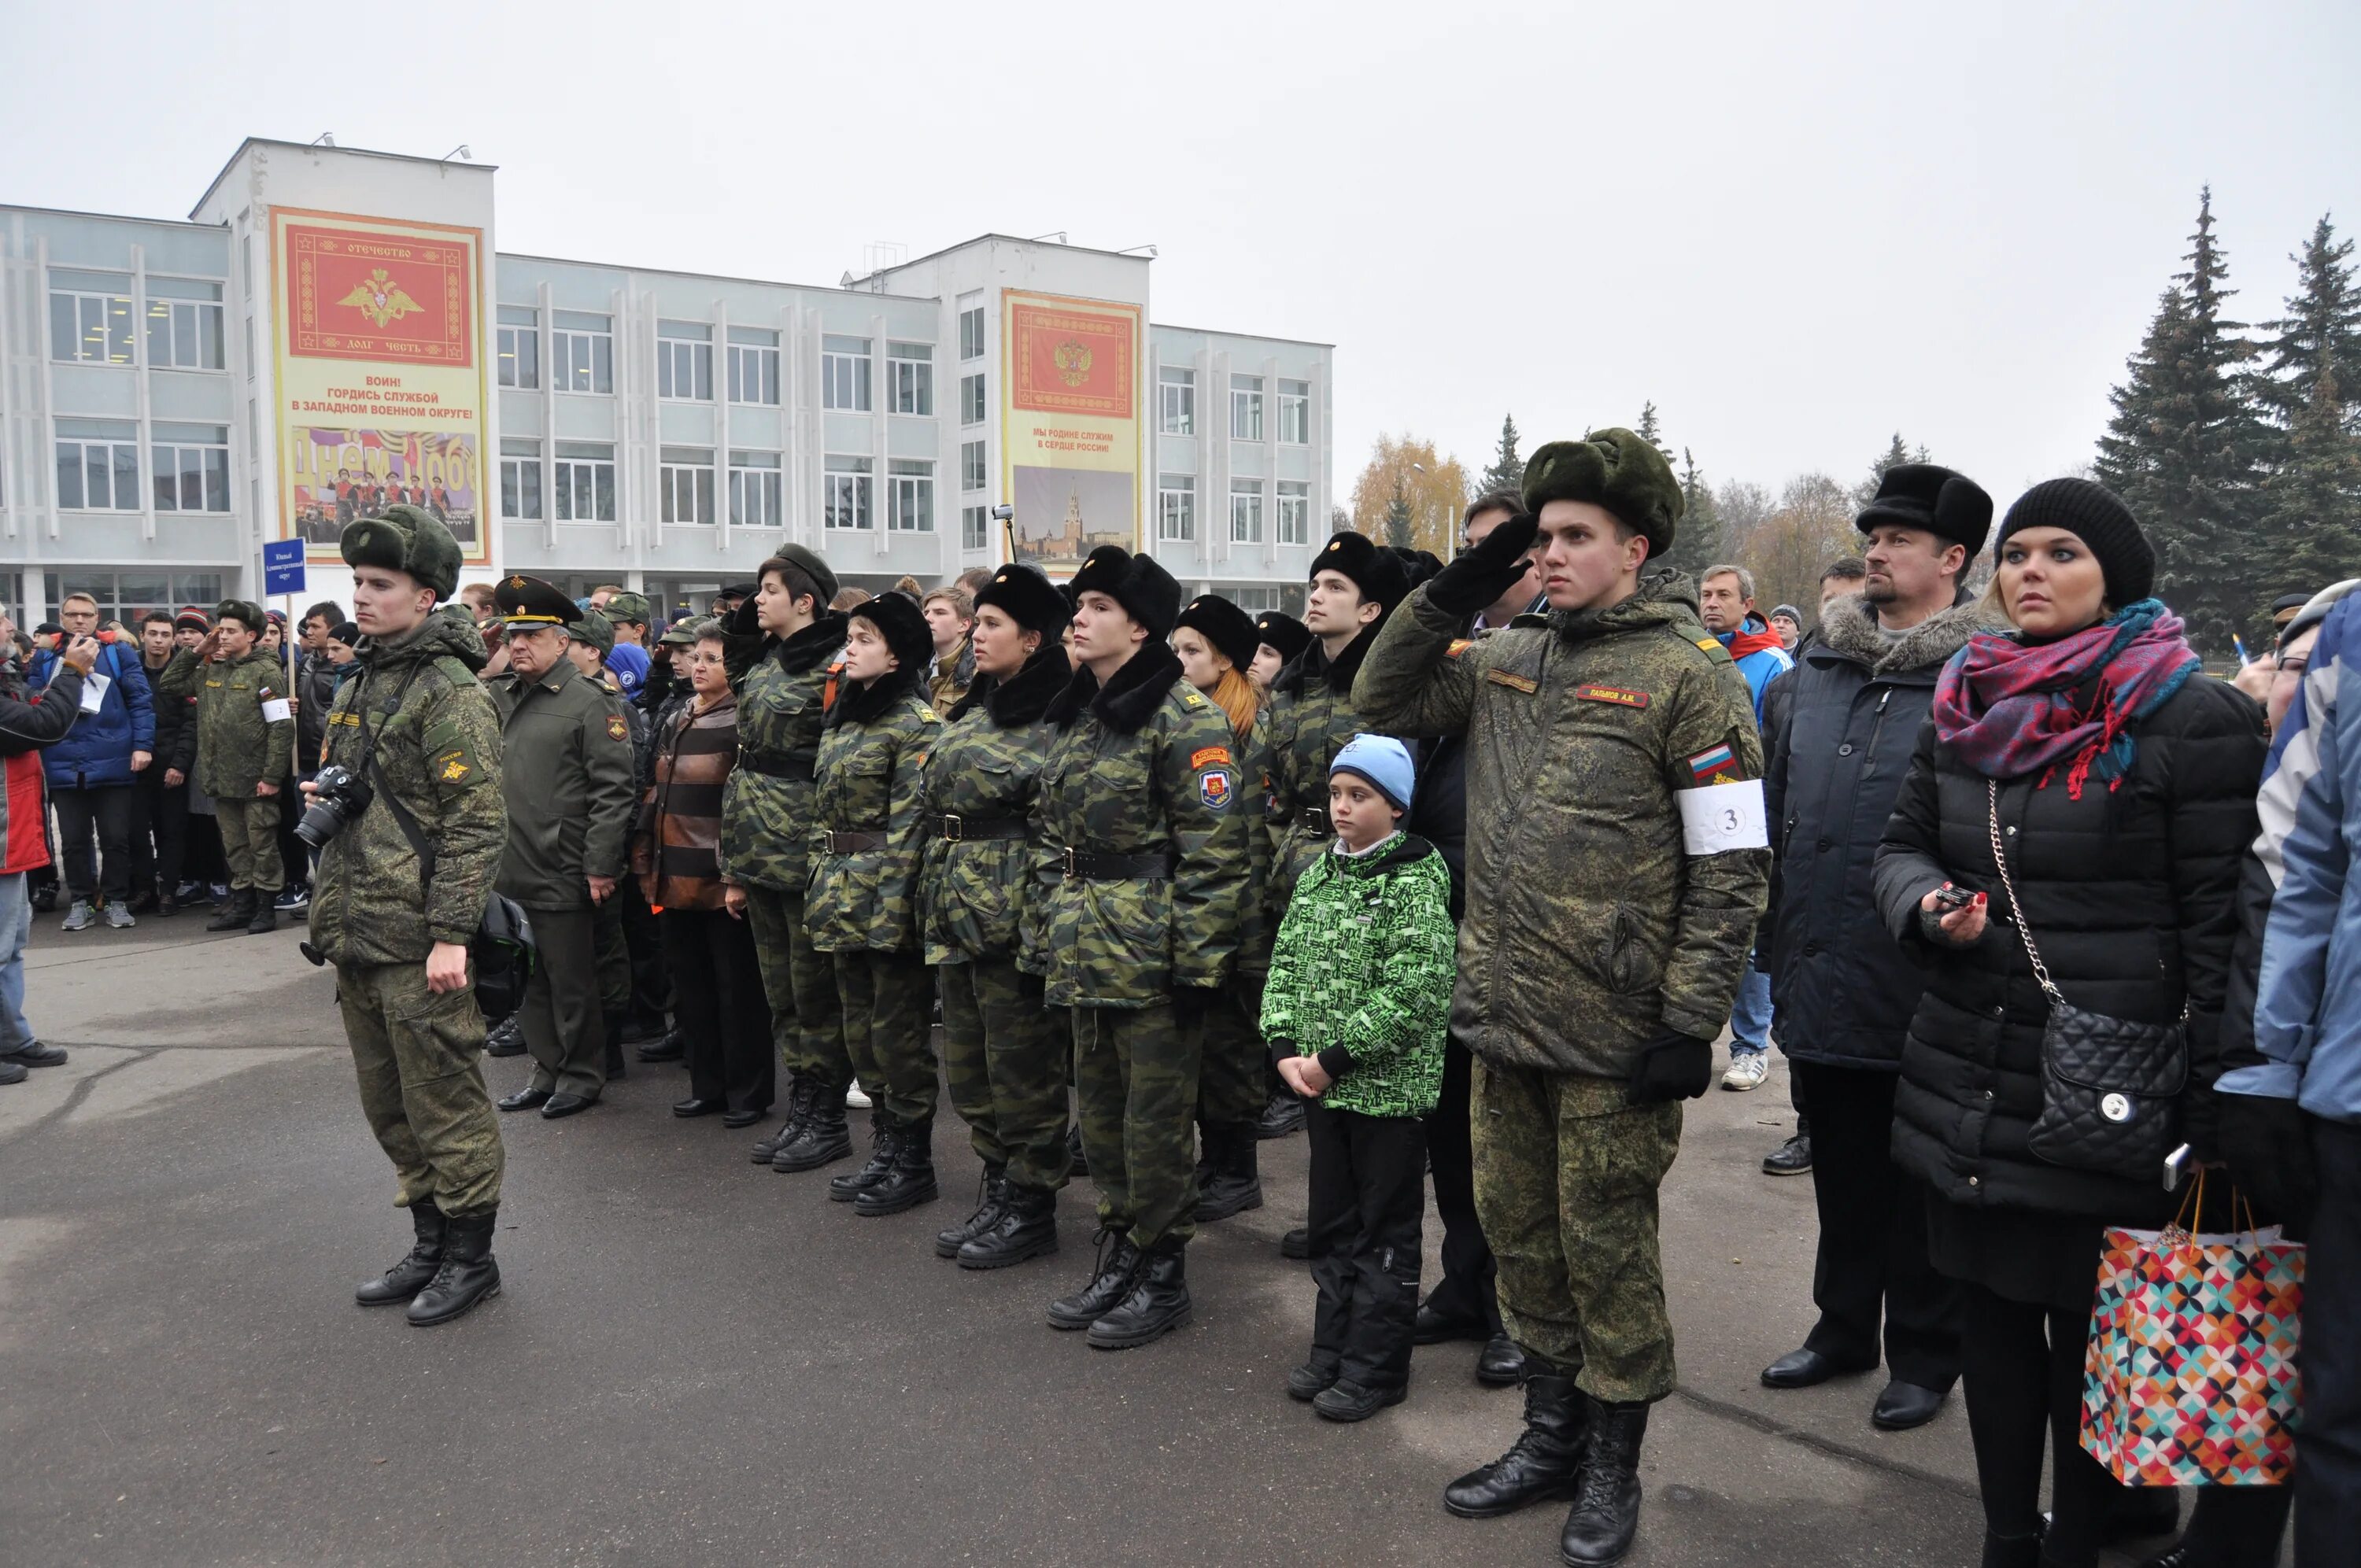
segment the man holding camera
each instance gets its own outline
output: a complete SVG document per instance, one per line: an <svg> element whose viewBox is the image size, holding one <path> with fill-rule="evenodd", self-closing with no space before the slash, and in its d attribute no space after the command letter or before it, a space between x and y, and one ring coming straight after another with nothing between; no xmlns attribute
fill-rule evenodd
<svg viewBox="0 0 2361 1568"><path fill-rule="evenodd" d="M342 686L329 718L321 778L302 786L311 803L302 831L321 851L309 917L310 952L335 966L339 1003L353 1051L365 1116L398 1173L399 1204L410 1208L417 1238L412 1253L355 1293L364 1306L407 1301L409 1322L426 1327L456 1318L500 1288L491 1245L503 1168L500 1134L478 1061L485 1028L474 999L467 955L499 869L506 837L499 718L477 674L487 656L469 622L435 608L456 587L461 552L445 527L423 509L399 504L346 527L339 543L353 574L361 674Z"/></svg>

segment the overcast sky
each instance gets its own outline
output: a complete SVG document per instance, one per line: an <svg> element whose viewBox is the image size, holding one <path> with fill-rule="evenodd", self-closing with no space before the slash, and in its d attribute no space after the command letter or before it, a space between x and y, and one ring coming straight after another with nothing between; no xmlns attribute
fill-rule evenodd
<svg viewBox="0 0 2361 1568"><path fill-rule="evenodd" d="M354 6L135 3L96 9L19 3L0 15L0 202L182 217L247 134L437 156L461 142L499 169L499 246L508 250L821 284L860 269L868 241L901 241L913 256L991 230L1114 248L1155 242L1154 319L1335 344L1335 486L1346 494L1378 433L1416 433L1480 468L1507 410L1534 443L1636 417L1646 398L1711 477L1779 482L1810 467L1853 479L1896 428L2008 499L2026 483L2087 461L2120 374L2185 246L2202 184L2210 181L2245 317L2277 315L2295 249L2323 211L2361 234L2361 5L2342 3L1912 5L1795 0L1784 5L1178 4L1173 5L558 4Z"/></svg>

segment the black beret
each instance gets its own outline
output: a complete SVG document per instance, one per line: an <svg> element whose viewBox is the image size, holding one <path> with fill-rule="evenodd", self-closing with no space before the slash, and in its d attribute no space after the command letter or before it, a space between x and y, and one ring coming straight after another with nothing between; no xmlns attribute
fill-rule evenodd
<svg viewBox="0 0 2361 1568"><path fill-rule="evenodd" d="M1315 579L1321 571L1336 571L1354 583L1364 599L1378 602L1388 613L1410 593L1410 579L1401 559L1391 550L1357 532L1347 531L1334 534L1312 559L1306 580Z"/></svg>
<svg viewBox="0 0 2361 1568"><path fill-rule="evenodd" d="M1569 500L1598 505L1648 539L1651 557L1660 557L1673 546L1684 503L1680 487L1662 453L1653 444L1627 429L1612 427L1589 432L1581 441L1557 441L1542 446L1528 462L1522 481L1525 510L1537 514L1550 500Z"/></svg>
<svg viewBox="0 0 2361 1568"><path fill-rule="evenodd" d="M1115 545L1103 545L1093 549L1070 581L1070 591L1077 603L1084 592L1103 592L1121 605L1129 616L1157 639L1169 638L1180 611L1181 598L1180 585L1160 565L1146 554L1132 554Z"/></svg>
<svg viewBox="0 0 2361 1568"><path fill-rule="evenodd" d="M1989 532L1994 505L1987 492L1961 474L1936 464L1896 464L1881 477L1875 498L1856 518L1856 528L1865 534L1881 525L1898 526L1933 532L1942 539L1963 545L1971 556L1980 552Z"/></svg>
<svg viewBox="0 0 2361 1568"><path fill-rule="evenodd" d="M585 612L555 586L539 578L512 574L495 586L494 599L500 617L509 630L531 630L545 626L569 629L577 625Z"/></svg>
<svg viewBox="0 0 2361 1568"><path fill-rule="evenodd" d="M1268 609L1257 618L1257 628L1261 644L1271 646L1279 653L1282 664L1291 662L1310 645L1313 635L1299 620L1282 611Z"/></svg>
<svg viewBox="0 0 2361 1568"><path fill-rule="evenodd" d="M920 606L905 593L889 590L851 608L848 614L853 619L869 620L880 630L889 651L897 660L897 674L915 681L925 679L934 654L931 631Z"/></svg>
<svg viewBox="0 0 2361 1568"><path fill-rule="evenodd" d="M1025 564L1012 563L999 566L988 583L974 595L974 609L998 608L1024 629L1055 638L1071 619L1071 604L1063 590L1038 569Z"/></svg>
<svg viewBox="0 0 2361 1568"><path fill-rule="evenodd" d="M1254 621L1236 604L1218 595L1207 594L1193 598L1178 616L1174 629L1188 628L1197 630L1243 675L1251 663L1261 640Z"/></svg>
<svg viewBox="0 0 2361 1568"><path fill-rule="evenodd" d="M344 529L339 543L342 558L350 566L370 565L406 573L422 586L431 588L438 599L446 598L456 590L463 556L455 537L429 510L404 502L387 507L379 517L359 519Z"/></svg>

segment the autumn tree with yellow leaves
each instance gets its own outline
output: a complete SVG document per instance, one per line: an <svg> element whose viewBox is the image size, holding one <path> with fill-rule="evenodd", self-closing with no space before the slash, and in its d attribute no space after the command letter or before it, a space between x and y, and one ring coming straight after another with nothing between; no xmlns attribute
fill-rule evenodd
<svg viewBox="0 0 2361 1568"><path fill-rule="evenodd" d="M1470 498L1468 476L1458 459L1440 457L1433 443L1406 434L1399 438L1380 434L1369 462L1353 487L1350 514L1354 530L1384 543L1406 543L1410 548L1428 550L1447 562L1454 551L1461 513ZM1396 539L1389 528L1389 512L1397 531L1403 529L1402 512L1407 511L1407 539Z"/></svg>

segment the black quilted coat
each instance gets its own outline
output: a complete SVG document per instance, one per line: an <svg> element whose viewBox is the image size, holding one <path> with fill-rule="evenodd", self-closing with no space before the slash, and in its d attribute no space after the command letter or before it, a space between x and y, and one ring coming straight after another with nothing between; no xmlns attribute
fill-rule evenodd
<svg viewBox="0 0 2361 1568"><path fill-rule="evenodd" d="M2260 707L2226 684L2199 674L2134 729L2136 761L2113 791L2094 779L2071 799L2062 768L2045 789L2029 777L2003 782L1998 797L2004 847L2037 944L2062 995L2079 1008L2168 1025L2189 1004L2190 1080L2180 1106L2184 1136L2207 1146L2220 1011L2237 926L2236 895L2244 858L2257 831L2255 798L2267 747ZM1888 928L1930 971L1902 1053L1893 1148L1899 1165L1952 1201L2148 1223L2169 1204L2158 1179L2128 1179L2051 1165L2027 1149L2027 1132L2041 1108L2040 1042L2048 1009L2016 934L1989 844L1986 780L1962 764L1927 723L1875 861L1874 893ZM1980 942L1966 950L1928 941L1919 927L1919 898L1946 880L1989 895L1990 924Z"/></svg>

